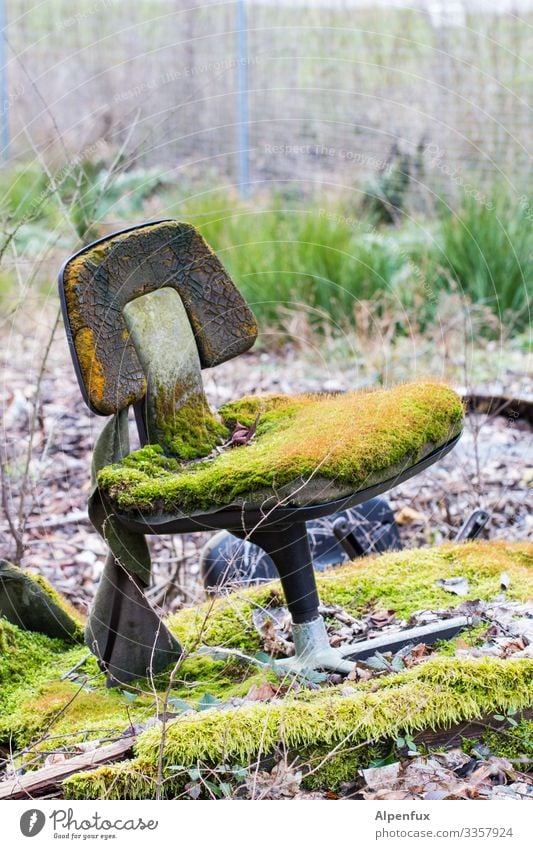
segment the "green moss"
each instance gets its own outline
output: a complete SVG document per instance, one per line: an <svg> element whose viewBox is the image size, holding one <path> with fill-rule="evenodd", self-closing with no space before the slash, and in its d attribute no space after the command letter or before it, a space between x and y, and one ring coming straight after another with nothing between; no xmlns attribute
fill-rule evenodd
<svg viewBox="0 0 533 849"><path fill-rule="evenodd" d="M153 696L141 695L131 706L121 691L106 690L104 675L99 672L95 658L90 655L80 668L78 681L63 680L65 675L88 656L86 647L70 648L61 640L49 638L41 634L24 631L0 619L0 742L8 744L15 749L22 747L38 736L50 725L58 745L63 734L70 743L92 736L100 737L127 728L130 716L139 716L149 708L152 712Z"/></svg>
<svg viewBox="0 0 533 849"><path fill-rule="evenodd" d="M467 599L492 598L499 593L501 572L507 571L511 580L507 597L524 600L533 596L533 545L529 543L507 543L502 541L453 543L427 549L386 553L378 557L368 557L316 576L320 597L324 604L340 604L358 616L371 604L397 611L398 616L407 617L418 610L448 608L461 601L436 584L436 579L465 576L470 584ZM185 609L170 618L169 625L184 646L195 645L199 639L206 644L231 647L254 653L260 648L260 640L252 621L252 611L258 607L265 608L284 604L280 583L273 582L266 585L246 589L195 608Z"/></svg>
<svg viewBox="0 0 533 849"><path fill-rule="evenodd" d="M110 766L104 766L87 773L80 773L73 776L64 783L63 788L65 798L70 800L81 799L106 799L111 800L134 799L150 799L156 797L158 771L152 762L146 762L137 757L134 761L126 761ZM160 798L165 799L177 798L183 790L185 784L190 780L187 771L165 769L163 773L163 779L160 786Z"/></svg>
<svg viewBox="0 0 533 849"><path fill-rule="evenodd" d="M453 639L449 640L440 640L435 643L435 648L439 655L453 657L458 649L458 642L466 643L467 647L475 647L481 645L484 641L483 636L487 630L487 622L485 621L477 625L468 627Z"/></svg>
<svg viewBox="0 0 533 849"><path fill-rule="evenodd" d="M50 584L41 576L31 574L4 560L0 560L0 615L14 624L30 631L41 632L53 638L58 638L74 642L83 640L83 624L81 615L58 594Z"/></svg>
<svg viewBox="0 0 533 849"><path fill-rule="evenodd" d="M0 618L0 741L18 749L35 739L52 723L52 731L58 746L65 735L65 742L72 743L90 737L100 738L121 732L133 721L144 721L163 709L162 696L168 685L168 673L158 676L159 697L157 702L148 682L141 682L131 687L133 702L119 689L106 689L104 674L99 671L96 660L84 647L71 649L63 641L25 631ZM189 703L193 708L206 692L224 701L245 696L252 685L275 679L274 673L259 671L254 667L233 660L217 661L205 656L192 656L184 661L171 691L171 697ZM77 670L78 680L72 681L62 677L82 661L83 665Z"/></svg>
<svg viewBox="0 0 533 849"><path fill-rule="evenodd" d="M507 725L501 730L487 730L481 734L479 740L463 740L463 747L467 752L482 745L488 747L493 755L529 765L533 764L533 720L521 719L516 726ZM524 766L521 770L526 771L529 766Z"/></svg>
<svg viewBox="0 0 533 849"><path fill-rule="evenodd" d="M532 707L533 660L463 659L437 656L410 670L354 686L356 692L345 697L342 686L313 691L302 690L267 703L247 703L243 706L187 713L169 721L165 746L163 796L173 797L182 792L186 777L174 766L252 762L260 752L272 752L281 744L315 767L318 760L340 742L340 751L308 780L318 786L348 780L357 763L366 767L374 752L399 732L446 726L485 715ZM132 722L140 723L162 712L161 692L168 685L168 674L159 676L157 697L146 681L130 687L136 698L130 702L120 690L108 690L93 656L77 672L87 680L60 680L87 655L85 649L20 629L0 619L0 741L17 748L40 736L51 725L48 734L58 735L58 744L118 734ZM434 584L437 578L466 574L470 584L470 598L489 598L498 593L500 572L506 571L511 579L509 598L527 598L533 591L533 545L524 543L471 542L418 551L405 551L369 558L318 576L321 597L329 603L342 603L358 614L372 601L381 607L394 607L402 617L426 607L449 607L455 599ZM256 606L279 605L283 600L278 584L244 590L201 608L183 610L171 618L168 624L189 649L203 642L212 645L234 645L252 653L260 644L250 617ZM157 725L141 734L134 760L75 777L66 784L69 798L148 798L155 794L160 729ZM206 692L225 702L246 695L252 685L275 679L272 674L234 660L224 661L194 654L182 663L170 696L194 706ZM369 744L358 749L355 761L348 749L368 740Z"/></svg>
<svg viewBox="0 0 533 849"><path fill-rule="evenodd" d="M120 767L121 789L125 790L125 775L130 776L158 763L162 747L162 760L165 775L173 765L213 764L235 762L250 763L281 745L290 750L300 750L309 747L333 747L341 742L355 744L366 742L370 744L389 739L400 731L413 733L426 728L438 729L498 711L524 708L533 702L533 660L504 660L489 658L466 660L436 658L397 675L358 685L354 694L344 695L340 687L294 695L268 704L247 704L232 710L211 710L196 714L188 714L167 724L163 745L160 727L152 727L143 733L136 744L136 759ZM97 770L64 782L68 798L101 798L103 784L101 771ZM106 771L107 789L118 779L118 770ZM143 798L150 797L144 785Z"/></svg>
<svg viewBox="0 0 533 849"><path fill-rule="evenodd" d="M395 608L402 617L427 607L449 607L455 599L435 584L435 579L463 574L469 578L471 598L489 598L498 593L500 572L506 571L511 579L509 597L528 598L533 590L533 546L523 543L473 542L417 551L392 553L372 558L317 576L321 598L328 603L341 603L358 615L372 602L380 607ZM25 743L44 729L55 711L66 704L79 688L79 683L60 681L61 677L85 656L86 648L70 648L62 641L22 630L0 619L0 740L16 739L18 745ZM231 646L253 654L261 645L252 621L252 611L259 606L266 608L284 603L280 588L276 583L241 591L199 608L186 609L170 618L169 625L183 644L190 649L201 643L214 646ZM55 729L66 733L89 727L101 731L127 727L127 706L133 715L148 716L158 709L147 684L138 685L138 698L130 705L121 692L106 690L103 674L99 673L95 660L91 657L79 672L88 676L90 690L82 690L63 714ZM222 700L244 696L253 684L272 679L272 675L235 661L216 661L206 656L192 656L182 664L172 690L174 696L193 705L206 691ZM162 691L167 685L168 673L158 677L158 686ZM448 653L447 643L439 650Z"/></svg>
<svg viewBox="0 0 533 849"><path fill-rule="evenodd" d="M391 743L385 742L358 747L348 745L342 746L333 753L330 746L317 746L305 748L299 751L298 764L304 767L303 787L307 789L314 790L320 789L332 791L337 791L342 783L355 780L358 770L365 768L375 759L384 757L391 748Z"/></svg>
<svg viewBox="0 0 533 849"><path fill-rule="evenodd" d="M176 406L174 393L160 387L155 400L155 414L156 426L163 433L165 447L177 458L183 460L194 459L208 455L216 446L229 437L229 431L212 412L203 391L197 392L180 407Z"/></svg>
<svg viewBox="0 0 533 849"><path fill-rule="evenodd" d="M62 608L67 615L76 621L79 626L79 631L82 639L83 636L84 619L77 609L64 598L43 576L36 574L31 574L27 573L29 577L43 589L56 605Z"/></svg>
<svg viewBox="0 0 533 849"><path fill-rule="evenodd" d="M253 396L223 406L219 412L225 425L230 426L238 420L249 426L259 414L256 437L251 443L225 451L209 461L195 463L177 470L164 469L158 463L152 470L147 466L145 453L138 464L135 452L126 461L103 468L98 475L98 484L121 510L134 509L194 512L244 501L260 504L269 496L285 497L288 503L310 503L347 494L396 474L402 464L416 462L460 431L463 415L462 402L451 389L439 383L417 383L397 387L387 391L357 392L334 396L318 395L284 396Z"/></svg>
<svg viewBox="0 0 533 849"><path fill-rule="evenodd" d="M4 695L7 689L46 669L66 649L62 640L50 638L42 634L22 630L4 619L0 618L0 698Z"/></svg>
<svg viewBox="0 0 533 849"><path fill-rule="evenodd" d="M272 751L281 741L289 748L314 744L334 744L347 737L376 740L402 729L412 731L427 727L440 727L507 707L520 708L530 704L533 697L533 660L501 661L497 659L463 660L436 658L396 676L375 681L370 685L360 685L356 694L345 697L334 688L285 698L282 703L247 705L235 710L213 711L187 716L168 725L164 756L166 763L194 763L197 759L218 763L229 759L250 760L258 753L260 746L264 752ZM160 731L155 727L142 734L137 746L137 754L150 760L159 753Z"/></svg>
<svg viewBox="0 0 533 849"><path fill-rule="evenodd" d="M183 700L194 706L206 692L224 701L245 696L253 685L259 686L266 681L278 682L276 675L268 670L258 670L254 667L236 660L215 660L207 656L199 655L193 655L184 661L180 668L178 677L173 681L172 696Z"/></svg>

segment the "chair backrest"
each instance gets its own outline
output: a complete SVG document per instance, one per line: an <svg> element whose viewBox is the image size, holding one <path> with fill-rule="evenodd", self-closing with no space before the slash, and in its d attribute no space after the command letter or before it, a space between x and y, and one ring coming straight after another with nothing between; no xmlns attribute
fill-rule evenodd
<svg viewBox="0 0 533 849"><path fill-rule="evenodd" d="M64 319L71 352L84 400L95 413L107 416L143 399L146 392L146 376L125 320L124 309L132 300L164 287L173 289L179 294L193 331L202 368L215 366L249 349L254 343L257 333L255 318L220 262L199 233L189 224L168 220L146 224L110 235L82 249L65 263L59 275L59 287Z"/></svg>

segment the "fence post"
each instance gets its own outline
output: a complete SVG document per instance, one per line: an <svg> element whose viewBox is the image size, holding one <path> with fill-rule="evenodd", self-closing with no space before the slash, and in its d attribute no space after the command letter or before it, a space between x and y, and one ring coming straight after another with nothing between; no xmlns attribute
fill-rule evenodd
<svg viewBox="0 0 533 849"><path fill-rule="evenodd" d="M6 33L7 21L5 0L0 0L0 144L1 148L0 153L0 157L5 160L8 159L10 138L9 129L9 103L7 81L7 66Z"/></svg>
<svg viewBox="0 0 533 849"><path fill-rule="evenodd" d="M238 186L241 197L247 198L250 192L249 173L249 125L248 102L248 52L246 0L236 0L236 42L237 64L237 130L238 158Z"/></svg>

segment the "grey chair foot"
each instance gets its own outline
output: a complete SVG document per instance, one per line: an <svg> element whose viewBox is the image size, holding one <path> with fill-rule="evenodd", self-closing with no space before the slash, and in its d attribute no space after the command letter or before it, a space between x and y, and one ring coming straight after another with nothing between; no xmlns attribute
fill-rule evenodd
<svg viewBox="0 0 533 849"><path fill-rule="evenodd" d="M323 669L329 671L344 673L350 673L355 667L355 663L345 659L339 650L330 646L324 622L321 616L304 623L294 623L292 628L295 647L295 656L275 662L277 666L291 673L304 674L308 671Z"/></svg>

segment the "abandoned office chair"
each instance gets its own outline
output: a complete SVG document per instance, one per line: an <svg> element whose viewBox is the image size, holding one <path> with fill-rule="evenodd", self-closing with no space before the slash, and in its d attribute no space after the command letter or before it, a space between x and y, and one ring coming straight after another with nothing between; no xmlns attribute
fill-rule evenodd
<svg viewBox="0 0 533 849"><path fill-rule="evenodd" d="M348 672L353 666L338 649L331 649L318 607L319 603L305 523L367 501L428 467L452 448L460 436L463 413L461 401L451 389L437 382L412 383L387 390L329 395L253 395L224 405L216 414L210 409L202 387L201 368L212 367L250 349L257 335L254 317L215 255L192 225L164 220L112 234L79 251L64 264L59 279L61 300L70 348L83 397L93 412L110 417L95 446L89 516L110 547L106 564L88 620L86 640L108 675L110 686L159 671L179 658L182 650L143 595L150 579L150 557L144 535L226 529L262 548L276 565L292 618L295 656L285 662L295 672L315 667ZM133 408L142 449L129 453L128 408Z"/></svg>

